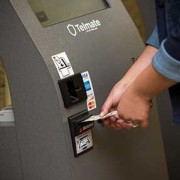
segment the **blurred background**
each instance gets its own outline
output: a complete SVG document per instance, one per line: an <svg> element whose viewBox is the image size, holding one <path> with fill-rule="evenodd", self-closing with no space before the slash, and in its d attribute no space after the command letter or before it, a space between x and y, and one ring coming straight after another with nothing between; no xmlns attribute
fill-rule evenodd
<svg viewBox="0 0 180 180"><path fill-rule="evenodd" d="M9 88L8 82L4 66L3 67L3 62L1 58L0 60L0 109L1 109L7 106L11 105L11 100Z"/></svg>

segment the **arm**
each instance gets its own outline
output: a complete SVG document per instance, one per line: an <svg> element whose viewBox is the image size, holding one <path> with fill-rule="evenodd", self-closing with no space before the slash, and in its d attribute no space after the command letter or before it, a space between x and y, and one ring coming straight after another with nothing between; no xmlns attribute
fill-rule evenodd
<svg viewBox="0 0 180 180"><path fill-rule="evenodd" d="M150 108L150 100L156 95L163 90L175 84L175 81L166 78L157 72L151 64L135 79L135 80L129 87L122 97L120 101L119 102L117 110L120 117L125 120L137 120L141 122L142 127L146 127L148 124L148 115Z"/></svg>
<svg viewBox="0 0 180 180"><path fill-rule="evenodd" d="M151 46L147 46L144 50L143 52L137 60L133 65L127 72L123 77L121 80L121 82L126 82L125 84L129 85L130 84L134 81L139 74L150 64L151 64L153 56L156 54L157 50L156 48Z"/></svg>
<svg viewBox="0 0 180 180"><path fill-rule="evenodd" d="M137 60L131 67L121 80L114 86L107 98L102 108L101 116L102 114L102 116L115 109L117 109L118 104L122 95L126 90L128 87L143 70L150 64L151 64L153 56L154 56L157 51L157 49L151 46L147 46L141 55ZM105 120L104 123L105 125L110 126L117 127L121 126L121 124L119 125L118 123L118 125L109 120Z"/></svg>
<svg viewBox="0 0 180 180"><path fill-rule="evenodd" d="M157 26L155 26L152 33L146 42L147 46L140 56L136 62L128 71L122 79L122 80L127 82L127 81L131 83L148 65L152 62L152 59L156 53L159 48L159 40L157 30ZM128 81L129 80L131 81Z"/></svg>
<svg viewBox="0 0 180 180"><path fill-rule="evenodd" d="M120 117L125 120L132 120L130 121L139 120L141 123L142 127L146 127L148 123L148 118L150 107L150 99L156 95L160 92L176 83L176 82L180 82L180 29L178 25L169 35L167 39L162 42L160 48L153 58L152 64L149 65L135 80L127 90L124 94L119 102L117 110Z"/></svg>

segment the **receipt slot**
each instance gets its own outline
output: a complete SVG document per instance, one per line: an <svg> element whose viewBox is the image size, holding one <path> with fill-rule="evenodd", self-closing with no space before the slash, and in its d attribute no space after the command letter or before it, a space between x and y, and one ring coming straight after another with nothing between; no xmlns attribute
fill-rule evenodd
<svg viewBox="0 0 180 180"><path fill-rule="evenodd" d="M82 122L91 116L88 112L88 111L85 110L68 118L71 135L73 147L74 155L76 157L92 149L93 149L92 128L94 127L94 122Z"/></svg>

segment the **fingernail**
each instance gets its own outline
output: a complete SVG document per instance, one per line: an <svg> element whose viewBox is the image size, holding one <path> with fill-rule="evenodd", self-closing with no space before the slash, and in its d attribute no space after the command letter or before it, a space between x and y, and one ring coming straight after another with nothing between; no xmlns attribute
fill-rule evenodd
<svg viewBox="0 0 180 180"><path fill-rule="evenodd" d="M104 116L104 112L102 111L100 114L100 116Z"/></svg>

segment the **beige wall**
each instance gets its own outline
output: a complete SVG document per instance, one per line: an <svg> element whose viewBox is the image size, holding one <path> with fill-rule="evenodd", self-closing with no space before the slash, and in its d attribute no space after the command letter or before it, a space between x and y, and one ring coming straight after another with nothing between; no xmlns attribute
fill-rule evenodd
<svg viewBox="0 0 180 180"><path fill-rule="evenodd" d="M141 36L144 41L145 39L145 27L143 19L141 15L141 13L138 6L137 1L138 0L121 0L124 5L129 13L129 14L134 22L137 28L138 29Z"/></svg>
<svg viewBox="0 0 180 180"><path fill-rule="evenodd" d="M4 108L6 106L11 104L11 100L9 88L8 82L5 71L3 65L2 61L0 59L0 109Z"/></svg>
<svg viewBox="0 0 180 180"><path fill-rule="evenodd" d="M2 109L5 105L5 98L4 83L4 69L0 60L0 109Z"/></svg>

